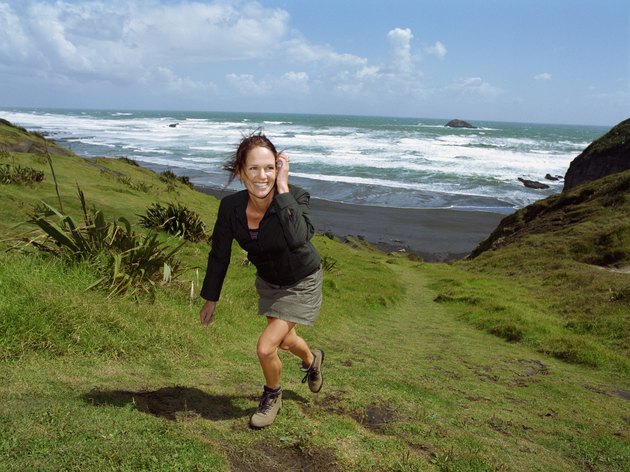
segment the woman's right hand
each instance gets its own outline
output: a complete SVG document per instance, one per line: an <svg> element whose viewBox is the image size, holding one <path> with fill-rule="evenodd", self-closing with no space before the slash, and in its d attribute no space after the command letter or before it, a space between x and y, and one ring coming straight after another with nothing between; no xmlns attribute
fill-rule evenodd
<svg viewBox="0 0 630 472"><path fill-rule="evenodd" d="M201 309L199 313L201 322L204 326L208 326L210 324L214 322L214 314L216 307L217 302L215 301L207 300Z"/></svg>

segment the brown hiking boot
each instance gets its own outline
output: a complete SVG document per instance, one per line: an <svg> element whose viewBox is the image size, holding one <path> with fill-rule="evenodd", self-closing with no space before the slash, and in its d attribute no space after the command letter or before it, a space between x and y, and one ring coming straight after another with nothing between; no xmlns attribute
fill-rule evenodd
<svg viewBox="0 0 630 472"><path fill-rule="evenodd" d="M317 393L321 390L323 383L322 365L324 361L324 351L319 349L311 351L314 357L313 362L310 367L306 367L302 366L301 370L306 373L301 383L308 381L309 388L313 393Z"/></svg>
<svg viewBox="0 0 630 472"><path fill-rule="evenodd" d="M265 389L262 395L257 409L250 419L250 426L255 429L259 429L271 425L274 421L282 405L282 391L273 392Z"/></svg>

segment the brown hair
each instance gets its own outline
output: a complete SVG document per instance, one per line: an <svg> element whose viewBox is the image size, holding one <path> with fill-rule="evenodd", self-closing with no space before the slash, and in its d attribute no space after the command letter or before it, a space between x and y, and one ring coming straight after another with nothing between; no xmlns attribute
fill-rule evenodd
<svg viewBox="0 0 630 472"><path fill-rule="evenodd" d="M249 151L257 147L261 147L269 149L277 159L278 153L272 142L261 132L257 131L247 136L243 137L234 155L224 164L223 169L231 173L228 182L227 186L233 181L239 171L243 170L246 164L247 155Z"/></svg>

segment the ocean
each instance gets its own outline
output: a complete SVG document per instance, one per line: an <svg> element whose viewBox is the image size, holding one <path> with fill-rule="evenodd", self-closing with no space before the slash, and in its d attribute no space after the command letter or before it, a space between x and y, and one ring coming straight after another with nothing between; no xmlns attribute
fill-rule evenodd
<svg viewBox="0 0 630 472"><path fill-rule="evenodd" d="M168 169L178 175L187 175L194 184L215 189L225 189L229 177L221 166L234 150L242 136L259 130L267 134L277 147L289 154L291 161L290 182L308 190L313 197L337 202L400 208L445 208L510 214L515 210L562 190L563 180L546 180L545 175L563 177L573 159L593 141L609 130L605 127L470 121L475 129L458 129L445 127L446 120L438 119L262 113L243 113L148 111L13 109L0 109L0 117L29 130L40 132L81 156L126 157L158 172ZM519 177L546 183L550 188L543 190L528 189L519 181ZM236 180L228 189L241 189Z"/></svg>

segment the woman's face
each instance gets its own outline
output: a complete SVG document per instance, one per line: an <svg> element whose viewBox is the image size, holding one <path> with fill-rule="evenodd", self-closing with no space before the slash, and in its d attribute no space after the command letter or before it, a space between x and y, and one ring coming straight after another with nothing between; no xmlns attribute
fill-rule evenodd
<svg viewBox="0 0 630 472"><path fill-rule="evenodd" d="M248 152L245 165L238 173L237 176L244 184L250 195L260 199L267 197L274 188L276 176L276 157L272 151L264 147L255 147Z"/></svg>

